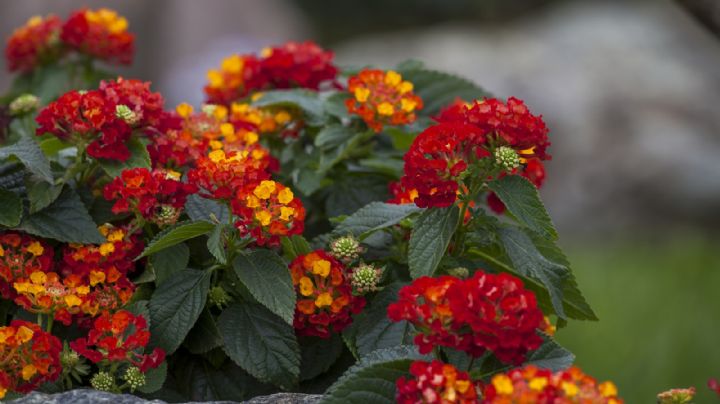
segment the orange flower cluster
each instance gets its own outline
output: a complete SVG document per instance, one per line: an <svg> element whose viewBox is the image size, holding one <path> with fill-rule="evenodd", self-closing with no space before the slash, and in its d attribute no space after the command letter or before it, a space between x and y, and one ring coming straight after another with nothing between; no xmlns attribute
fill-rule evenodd
<svg viewBox="0 0 720 404"><path fill-rule="evenodd" d="M290 265L290 271L298 296L294 321L294 326L298 335L305 336L317 336L323 338L329 338L332 332L340 332L352 322L351 314L358 314L366 304L363 296L353 296L350 275L346 268L338 261L322 250L317 250L308 254L297 257Z"/></svg>
<svg viewBox="0 0 720 404"><path fill-rule="evenodd" d="M205 157L201 157L196 163L196 167L188 172L188 180L200 189L200 193L209 198L229 201L236 197L237 192L270 177L266 169L270 166L269 156L266 150L262 148L258 148L251 151L247 150L226 152L222 149L214 150Z"/></svg>
<svg viewBox="0 0 720 404"><path fill-rule="evenodd" d="M248 234L254 237L258 245L279 245L280 237L296 234L301 234L304 228L305 210L300 199L295 196L290 188L271 180L263 180L249 192L238 191L237 198L232 201L232 212L242 218L235 224L242 234Z"/></svg>
<svg viewBox="0 0 720 404"><path fill-rule="evenodd" d="M14 301L28 312L51 315L57 320L68 326L72 323L72 316L80 313L83 304L90 292L89 286L83 283L80 277L76 275L72 275L63 279L55 272L48 273L37 271L31 273L28 278L19 280L14 283L14 288L18 295Z"/></svg>
<svg viewBox="0 0 720 404"><path fill-rule="evenodd" d="M231 55L223 60L219 69L213 69L207 72L208 83L204 89L209 103L227 105L246 97L253 92L270 89L301 88L317 90L322 82L334 80L337 74L337 69L332 63L333 53L322 49L316 44L310 41L302 43L289 42L281 46L264 49L259 57L250 54L238 55Z"/></svg>
<svg viewBox="0 0 720 404"><path fill-rule="evenodd" d="M620 404L624 401L618 397L618 391L615 385L608 381L598 384L595 379L585 374L578 367L572 367L566 370L554 373L549 370L541 369L533 365L526 366L493 376L490 382L483 386L483 404L533 403L538 404L579 404L584 403L591 404Z"/></svg>
<svg viewBox="0 0 720 404"><path fill-rule="evenodd" d="M134 51L134 35L127 31L128 23L126 19L112 10L105 8L96 10L82 9L72 13L67 22L63 25L60 37L67 46L79 52L102 60L124 64L131 64Z"/></svg>
<svg viewBox="0 0 720 404"><path fill-rule="evenodd" d="M5 299L14 299L16 296L13 285L16 280L28 278L31 273L36 272L50 272L53 268L53 262L54 252L52 248L43 241L22 233L8 231L0 234L0 292Z"/></svg>
<svg viewBox="0 0 720 404"><path fill-rule="evenodd" d="M60 50L58 46L60 30L62 22L56 15L49 15L45 17L35 16L30 18L25 25L16 29L7 41L5 53L9 71L29 71L37 66L53 60L58 57Z"/></svg>
<svg viewBox="0 0 720 404"><path fill-rule="evenodd" d="M469 377L468 373L460 371L450 364L445 364L437 360L431 362L419 361L413 362L410 367L411 378L402 377L396 381L396 403L401 404L418 404L431 403L454 404L471 404L480 402L478 396L475 385Z"/></svg>
<svg viewBox="0 0 720 404"><path fill-rule="evenodd" d="M404 80L400 74L392 70L386 71L374 69L365 69L350 78L348 84L348 90L353 96L346 100L346 106L349 113L359 115L368 126L376 132L380 132L384 125L404 125L414 122L416 118L415 111L422 109L424 103L413 91L413 83Z"/></svg>
<svg viewBox="0 0 720 404"><path fill-rule="evenodd" d="M283 109L258 108L246 103L231 103L231 109L230 120L234 125L237 130L242 130L261 134L280 133L282 137L296 137L299 133L299 126L300 122L294 119L290 111Z"/></svg>
<svg viewBox="0 0 720 404"><path fill-rule="evenodd" d="M4 398L8 390L20 393L27 393L33 390L45 382L53 382L59 377L61 370L60 360L61 342L57 337L41 330L39 326L30 322L18 320L13 320L9 326L0 327L0 399Z"/></svg>

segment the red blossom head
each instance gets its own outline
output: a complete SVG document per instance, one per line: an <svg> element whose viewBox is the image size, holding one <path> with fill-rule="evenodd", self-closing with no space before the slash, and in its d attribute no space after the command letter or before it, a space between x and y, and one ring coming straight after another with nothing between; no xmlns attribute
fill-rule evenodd
<svg viewBox="0 0 720 404"><path fill-rule="evenodd" d="M254 55L231 55L223 60L219 69L215 69L209 70L207 74L208 82L204 89L207 98L207 102L213 104L222 104L227 105L234 101L241 99L249 95L251 91L259 90L265 86L267 78L260 73L260 62Z"/></svg>
<svg viewBox="0 0 720 404"><path fill-rule="evenodd" d="M318 90L322 82L334 80L338 72L338 68L333 65L333 52L324 50L312 41L300 42L288 42L280 46L263 49L260 60L260 70L270 89L303 88Z"/></svg>
<svg viewBox="0 0 720 404"><path fill-rule="evenodd" d="M4 397L7 391L12 391L20 393L27 393L47 382L54 382L60 376L61 366L59 357L61 349L61 343L58 338L42 330L37 324L20 320L13 320L9 326L0 327L0 386L0 399Z"/></svg>
<svg viewBox="0 0 720 404"><path fill-rule="evenodd" d="M161 364L165 355L163 349L157 348L149 354L145 354L144 350L149 341L150 335L145 318L140 315L135 315L126 310L120 310L112 314L106 311L96 318L91 329L86 337L80 338L70 343L70 347L79 354L85 357L94 363L102 363L106 365L114 363L119 364L124 363L139 367L142 373Z"/></svg>
<svg viewBox="0 0 720 404"><path fill-rule="evenodd" d="M384 125L404 125L414 122L416 118L415 111L422 109L424 103L413 91L413 84L403 80L400 74L392 70L388 71L373 69L364 69L356 75L351 77L348 82L348 90L352 96L345 102L349 113L359 115L368 126L376 132L380 132Z"/></svg>
<svg viewBox="0 0 720 404"><path fill-rule="evenodd" d="M543 313L538 309L534 294L526 290L519 279L507 274L492 275L479 270L471 278L463 280L450 276L442 276L437 278L425 277L418 278L411 284L402 288L399 293L399 300L388 307L388 317L394 321L407 320L415 325L419 332L415 339L421 353L428 353L437 345L458 349L476 357L490 351L501 361L513 364L522 363L527 353L539 347L542 341L536 332L543 324Z"/></svg>
<svg viewBox="0 0 720 404"><path fill-rule="evenodd" d="M196 167L188 172L188 180L199 188L202 195L210 198L230 201L235 198L238 191L244 189L253 184L257 184L261 181L269 178L268 168L270 163L269 156L266 150L262 148L252 148L243 150L226 152L221 149L210 152L207 157L202 157L196 162Z"/></svg>
<svg viewBox="0 0 720 404"><path fill-rule="evenodd" d="M14 299L16 295L13 286L14 282L21 279L28 278L30 274L37 271L44 272L48 272L52 271L54 265L53 261L54 253L53 249L44 241L23 233L9 231L0 233L0 292L5 299Z"/></svg>
<svg viewBox="0 0 720 404"><path fill-rule="evenodd" d="M480 402L475 384L469 377L467 372L460 371L450 364L445 364L437 360L431 362L415 361L410 366L411 378L402 377L396 381L396 402L400 404L436 403L449 404L472 404Z"/></svg>
<svg viewBox="0 0 720 404"><path fill-rule="evenodd" d="M338 261L322 250L317 250L308 254L299 256L290 264L290 271L298 296L294 321L294 326L298 335L305 336L317 336L323 338L329 338L332 332L339 332L352 323L351 315L359 313L365 305L365 299L360 296L353 296L350 275L347 269Z"/></svg>
<svg viewBox="0 0 720 404"><path fill-rule="evenodd" d="M295 196L291 189L281 184L271 180L263 180L257 185L238 191L236 197L232 202L232 212L240 218L235 224L243 235L250 235L254 237L258 245L264 245L275 246L279 245L280 237L301 234L304 228L305 210L303 205L299 198Z"/></svg>
<svg viewBox="0 0 720 404"><path fill-rule="evenodd" d="M101 81L99 89L105 99L106 100L116 106L116 114L117 112L117 106L122 105L127 107L133 114L131 123L133 127L157 127L163 118L164 110L163 112L164 101L161 94L150 90L150 83L141 81L136 79L125 79L121 77L116 78L118 79Z"/></svg>
<svg viewBox="0 0 720 404"><path fill-rule="evenodd" d="M595 379L585 374L578 367L572 367L566 370L554 373L549 370L539 368L533 365L528 365L522 368L514 369L506 373L499 373L492 377L489 383L482 386L483 404L501 404L515 402L523 402L540 404L577 403L622 404L623 400L618 397L618 391L615 385L608 381L598 384Z"/></svg>
<svg viewBox="0 0 720 404"><path fill-rule="evenodd" d="M134 35L127 31L127 20L112 10L105 8L96 10L82 9L74 12L68 19L62 27L61 38L66 45L77 51L110 63L128 64L132 62L134 50Z"/></svg>
<svg viewBox="0 0 720 404"><path fill-rule="evenodd" d="M54 15L49 15L44 18L40 16L35 16L29 19L25 25L16 29L7 41L5 51L5 56L9 71L20 71L27 72L58 57L62 52L58 38L59 38L61 23L60 19Z"/></svg>

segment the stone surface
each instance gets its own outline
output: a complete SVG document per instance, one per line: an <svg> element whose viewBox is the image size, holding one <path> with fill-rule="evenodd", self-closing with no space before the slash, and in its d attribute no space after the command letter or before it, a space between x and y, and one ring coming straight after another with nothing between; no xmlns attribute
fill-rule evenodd
<svg viewBox="0 0 720 404"><path fill-rule="evenodd" d="M36 392L31 393L25 396L9 402L13 404L89 404L102 403L125 404L163 404L166 402L159 400L146 400L132 395L126 394L121 395L86 389L81 389L55 394L47 394ZM279 393L266 396L259 396L243 403L249 404L314 404L320 402L321 395L311 395L296 393ZM215 401L214 404L230 404L235 402L225 401Z"/></svg>

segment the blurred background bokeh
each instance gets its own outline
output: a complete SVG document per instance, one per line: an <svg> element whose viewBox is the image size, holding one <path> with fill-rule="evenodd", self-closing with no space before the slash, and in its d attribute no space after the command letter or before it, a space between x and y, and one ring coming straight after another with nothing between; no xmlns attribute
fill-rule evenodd
<svg viewBox="0 0 720 404"><path fill-rule="evenodd" d="M137 34L136 63L121 74L152 81L171 106L182 101L201 104L206 71L230 53L252 52L288 40L313 39L336 52L336 62L342 66L376 65L385 68L410 58L472 79L500 97L515 96L525 100L534 112L542 113L551 130L553 160L548 165L548 178L542 194L557 225L581 287L602 321L595 323L575 322L559 332L559 341L577 354L577 362L591 375L616 381L628 403L651 403L657 392L674 387L697 386L700 404L714 400L705 384L709 377L720 377L720 100L720 38L714 36L671 0L624 1L476 0L365 0L356 2L303 0L152 0L95 1L27 0L1 3L0 34L5 38L32 15L54 13L63 16L81 6L114 8L129 18L131 31ZM0 89L6 89L12 77L1 74Z"/></svg>

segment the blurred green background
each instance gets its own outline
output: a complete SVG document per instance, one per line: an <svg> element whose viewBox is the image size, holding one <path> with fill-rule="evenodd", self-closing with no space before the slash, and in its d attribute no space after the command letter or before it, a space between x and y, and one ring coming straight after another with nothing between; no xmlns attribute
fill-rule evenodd
<svg viewBox="0 0 720 404"><path fill-rule="evenodd" d="M313 39L336 52L338 64L391 66L409 57L474 80L500 97L516 96L526 101L534 113L542 113L551 130L552 156L542 193L583 291L601 319L598 323L572 322L557 334L561 343L577 354L577 363L597 379L615 381L628 404L654 402L656 393L675 387L697 387L699 403L714 402L706 383L709 377L720 377L720 213L720 113L720 41L671 0L576 1L558 0L366 0L357 2L302 0L153 0L86 0L28 0L2 3L0 34L5 38L32 15L53 12L63 17L80 5L113 7L129 18L130 30L138 35L135 65L122 73L151 81L171 105L184 101L200 104L206 69L214 67L229 53L255 52L265 46L285 41ZM5 88L11 76L0 74L0 87Z"/></svg>

